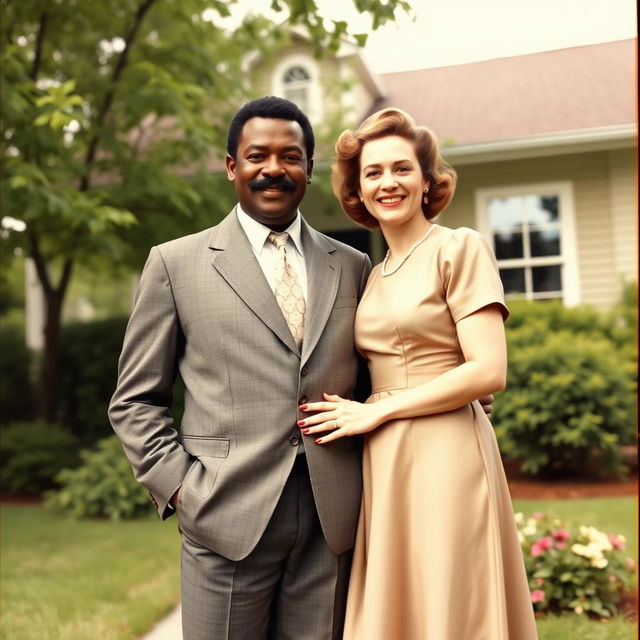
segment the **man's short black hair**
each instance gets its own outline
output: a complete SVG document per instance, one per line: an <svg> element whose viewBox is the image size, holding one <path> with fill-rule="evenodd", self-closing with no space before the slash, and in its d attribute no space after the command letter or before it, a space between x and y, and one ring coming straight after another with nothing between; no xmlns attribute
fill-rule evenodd
<svg viewBox="0 0 640 640"><path fill-rule="evenodd" d="M313 158L315 143L314 133L308 118L292 101L273 96L266 96L246 103L235 115L232 120L229 129L227 141L227 152L232 158L236 158L238 143L244 126L247 121L254 117L282 119L297 122L302 128L308 161Z"/></svg>

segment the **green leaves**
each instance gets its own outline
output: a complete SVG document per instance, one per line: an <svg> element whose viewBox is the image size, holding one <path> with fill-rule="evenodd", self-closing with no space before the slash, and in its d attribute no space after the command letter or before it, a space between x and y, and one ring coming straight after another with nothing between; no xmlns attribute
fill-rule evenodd
<svg viewBox="0 0 640 640"><path fill-rule="evenodd" d="M47 505L53 508L59 509L74 517L107 517L114 520L129 519L149 515L153 512L147 491L134 479L129 462L125 456L118 438L114 435L99 441L94 449L83 450L80 455L83 463L76 469L63 469L56 477L61 489L48 493Z"/></svg>
<svg viewBox="0 0 640 640"><path fill-rule="evenodd" d="M50 86L45 95L40 97L35 100L36 107L40 108L42 112L36 117L33 123L36 126L43 126L48 125L55 130L59 130L70 124L74 120L83 118L82 113L79 108L83 104L83 100L81 96L73 93L75 86L75 80L71 79L57 86Z"/></svg>
<svg viewBox="0 0 640 640"><path fill-rule="evenodd" d="M593 474L622 473L624 469L619 447L632 441L634 430L633 408L635 385L629 370L633 360L632 346L614 339L614 327L619 323L611 317L589 308L566 308L554 303L514 303L512 307L512 317L507 326L509 350L508 390L498 398L493 419L502 452L508 458L520 460L524 471L535 474L567 475L572 473Z"/></svg>

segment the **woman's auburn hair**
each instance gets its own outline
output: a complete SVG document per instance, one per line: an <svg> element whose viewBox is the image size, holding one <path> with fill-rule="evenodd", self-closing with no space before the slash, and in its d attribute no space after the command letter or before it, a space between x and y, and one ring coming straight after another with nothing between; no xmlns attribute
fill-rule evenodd
<svg viewBox="0 0 640 640"><path fill-rule="evenodd" d="M429 183L428 204L422 203L422 209L427 221L435 218L450 202L454 194L457 178L455 170L441 157L438 141L434 133L426 127L416 125L415 121L408 113L396 108L386 108L375 113L366 119L356 131L346 130L339 136L335 146L336 158L332 166L331 182L334 193L340 202L345 213L357 223L371 229L379 227L379 222L369 213L358 194L360 175L360 157L364 144L369 141L388 136L399 136L412 142L424 179Z"/></svg>

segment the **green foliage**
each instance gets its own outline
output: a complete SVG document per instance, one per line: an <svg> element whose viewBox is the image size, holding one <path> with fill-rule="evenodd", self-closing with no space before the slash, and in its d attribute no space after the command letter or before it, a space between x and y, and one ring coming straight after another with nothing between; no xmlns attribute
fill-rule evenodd
<svg viewBox="0 0 640 640"><path fill-rule="evenodd" d="M507 391L498 398L493 419L502 452L508 458L521 460L523 471L559 475L581 472L622 473L624 469L620 455L620 446L631 443L633 438L633 402L635 387L634 363L631 350L614 338L615 326L610 317L587 307L572 309L553 303L542 304L519 303L511 305L513 318L508 322L509 366Z"/></svg>
<svg viewBox="0 0 640 640"><path fill-rule="evenodd" d="M153 508L147 491L134 479L129 461L125 457L119 439L114 435L99 441L95 448L81 451L81 465L74 469L62 469L55 479L62 486L59 490L50 492L47 498L47 505L59 509L76 518L91 517L107 517L113 520L131 519L152 514Z"/></svg>
<svg viewBox="0 0 640 640"><path fill-rule="evenodd" d="M62 427L41 422L13 423L2 428L0 443L0 450L3 463L0 472L0 480L3 490L15 493L39 493L54 486L54 478L61 469L75 465L77 461L77 443L74 437Z"/></svg>
<svg viewBox="0 0 640 640"><path fill-rule="evenodd" d="M622 535L604 533L591 526L569 527L560 520L552 518L542 513L535 513L526 520L522 513L516 513L516 521L528 577L532 600L536 611L547 612L571 611L579 615L594 614L602 618L609 618L617 612L616 606L622 593L632 588L635 565L633 558L623 556L627 541Z"/></svg>
<svg viewBox="0 0 640 640"><path fill-rule="evenodd" d="M0 328L0 346L2 353L0 360L0 424L5 425L11 422L22 420L30 420L33 416L33 390L30 383L31 367L31 354L25 344L24 327L3 323Z"/></svg>
<svg viewBox="0 0 640 640"><path fill-rule="evenodd" d="M76 322L64 326L61 333L60 356L60 381L58 409L60 422L68 426L84 444L93 444L96 440L112 433L107 416L107 408L117 380L117 363L123 340L127 319L117 317L84 323Z"/></svg>

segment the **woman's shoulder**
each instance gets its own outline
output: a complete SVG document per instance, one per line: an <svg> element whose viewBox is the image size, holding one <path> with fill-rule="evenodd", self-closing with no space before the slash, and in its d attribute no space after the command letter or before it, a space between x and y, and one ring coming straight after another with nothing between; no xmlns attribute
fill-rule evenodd
<svg viewBox="0 0 640 640"><path fill-rule="evenodd" d="M438 225L439 231L438 235L439 239L439 245L441 254L448 255L466 251L472 248L480 246L487 247L488 245L486 239L476 230L466 227L451 228Z"/></svg>

